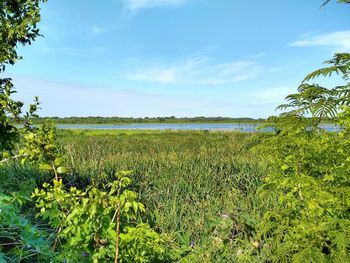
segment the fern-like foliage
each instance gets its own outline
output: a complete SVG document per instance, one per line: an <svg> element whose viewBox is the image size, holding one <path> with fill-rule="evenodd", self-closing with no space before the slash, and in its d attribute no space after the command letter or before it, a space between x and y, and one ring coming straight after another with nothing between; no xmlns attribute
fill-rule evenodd
<svg viewBox="0 0 350 263"><path fill-rule="evenodd" d="M326 61L325 63L331 66L319 69L307 75L302 82L302 83L298 88L298 93L288 95L286 98L287 103L278 106L277 110L286 110L290 109L290 113L302 115L308 114L319 118L330 117L335 117L343 105L350 105L350 85L349 81L350 67L350 53L339 53L334 55L333 59ZM335 74L340 75L345 82L344 85L331 88L327 88L320 85L308 82L316 78L323 77L329 77Z"/></svg>
<svg viewBox="0 0 350 263"><path fill-rule="evenodd" d="M271 171L258 191L258 196L267 203L272 204L265 213L258 226L255 240L259 240L259 251L253 250L265 262L349 262L350 254L350 157L350 85L349 81L350 59L350 54L335 54L334 59L325 62L331 66L313 72L305 77L298 89L298 93L286 96L287 103L279 106L279 109L288 110L278 116L270 117L265 126L273 126L277 132L271 136L265 136L262 144L257 148L270 164ZM317 84L309 83L309 81L319 77L329 77L335 74L341 75L346 84L331 88L327 88ZM342 127L341 131L334 133L327 132L319 128L320 121L327 116L333 123ZM255 255L248 249L243 252L255 260Z"/></svg>

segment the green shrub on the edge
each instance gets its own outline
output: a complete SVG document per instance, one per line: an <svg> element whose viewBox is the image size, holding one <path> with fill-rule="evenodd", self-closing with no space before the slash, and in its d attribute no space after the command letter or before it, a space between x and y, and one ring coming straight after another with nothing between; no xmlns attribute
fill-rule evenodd
<svg viewBox="0 0 350 263"><path fill-rule="evenodd" d="M62 180L54 180L52 185L45 183L42 190L36 189L32 195L36 201L36 205L40 210L40 214L43 218L48 220L50 225L57 231L57 237L53 247L57 249L57 260L72 262L111 262L117 258L121 262L170 262L180 255L171 247L174 242L168 242L160 235L154 231L146 224L136 224L137 214L145 211L143 204L137 201L137 193L128 189L131 183L130 172L118 172L116 180L103 186L104 191L99 190L96 186L90 186L84 192L72 186L69 190L64 189Z"/></svg>
<svg viewBox="0 0 350 263"><path fill-rule="evenodd" d="M350 54L336 54L333 59L327 62L332 66L316 71L307 76L304 81L320 76L328 76L334 73L342 73L346 84L329 90L316 84L302 84L299 88L299 93L287 96L289 103L280 108L292 108L292 111L283 114L270 120L277 130L277 134L267 139L260 147L270 158L270 164L273 169L258 192L260 198L272 204L264 215L256 230L256 250L251 250L246 247L236 256L243 261L251 261L259 257L262 261L279 262L349 262L350 256L350 127L350 85L349 81L350 65ZM318 126L322 117L330 117L343 129L333 133L322 131ZM313 116L307 118L307 113Z"/></svg>
<svg viewBox="0 0 350 263"><path fill-rule="evenodd" d="M260 197L264 199L273 198L274 202L273 208L265 214L258 228L258 234L261 238L262 251L270 258L279 262L346 262L350 255L349 251L350 245L350 189L349 185L350 163L350 138L344 134L349 134L349 126L343 126L345 130L337 134L327 134L323 132L311 133L299 133L291 134L283 138L284 143L275 148L274 154L284 158L275 158L276 171L268 176L265 183L259 191ZM292 148L294 152L286 155L287 151ZM276 142L283 139L279 137ZM284 147L289 148L283 152Z"/></svg>
<svg viewBox="0 0 350 263"><path fill-rule="evenodd" d="M0 262L42 262L48 260L52 255L48 242L44 238L48 234L42 230L39 230L36 226L31 224L28 219L21 215L18 207L16 198L4 195L0 193Z"/></svg>

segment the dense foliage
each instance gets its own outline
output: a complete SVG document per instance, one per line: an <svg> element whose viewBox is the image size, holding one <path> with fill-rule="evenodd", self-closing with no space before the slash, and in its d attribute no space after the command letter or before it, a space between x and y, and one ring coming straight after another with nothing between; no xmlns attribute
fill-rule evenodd
<svg viewBox="0 0 350 263"><path fill-rule="evenodd" d="M350 257L350 90L350 54L343 53L326 62L327 66L308 75L299 87L298 93L287 96L287 102L278 109L289 110L276 117L269 118L266 125L275 127L276 134L256 134L193 132L171 132L140 134L94 135L88 133L60 132L56 142L57 133L53 125L48 122L38 126L31 125L39 104L36 98L26 113L22 102L13 100L14 87L10 78L0 78L0 262L217 262L347 262ZM5 64L13 64L20 58L16 51L18 44L29 44L40 34L36 26L40 18L39 0L5 0L0 2L1 29L0 60L0 73L4 74ZM341 75L344 85L329 88L309 82L319 77L328 77L334 74ZM171 118L139 119L143 122L201 122L205 118L181 119ZM318 124L327 118L341 127L341 131L328 133L320 129ZM130 119L113 119L87 118L88 121L128 122ZM233 121L225 118L213 118L212 121ZM22 124L19 128L13 125L14 120Z"/></svg>
<svg viewBox="0 0 350 263"><path fill-rule="evenodd" d="M98 186L90 186L85 190L80 190L75 187L65 190L62 179L53 181L53 185L45 183L42 190L36 189L32 195L35 200L41 216L49 221L50 226L57 231L57 237L53 246L59 246L57 259L60 261L69 260L69 262L110 262L117 258L122 262L165 262L174 259L170 257L171 243L166 244L164 238L145 224L136 224L130 223L137 220L137 214L145 211L144 205L137 201L137 193L128 189L131 183L130 172L118 172L115 180L102 187L107 190L100 190Z"/></svg>
<svg viewBox="0 0 350 263"><path fill-rule="evenodd" d="M148 222L153 228L162 233L174 233L177 242L185 252L190 248L190 252L180 262L223 262L227 259L232 259L234 255L234 238L249 236L253 227L257 225L260 212L254 193L267 169L262 162L262 157L248 150L258 142L253 140L253 134L235 133L212 133L190 131L186 132L151 132L135 131L127 133L120 131L62 131L58 134L60 144L65 152L66 163L72 170L70 176L73 184L86 185L91 181L102 182L108 182L112 180L114 171L124 170L132 168L134 172L135 189L139 192L140 200L147 207L147 213L141 214L144 222ZM227 245L227 253L223 254Z"/></svg>
<svg viewBox="0 0 350 263"><path fill-rule="evenodd" d="M0 191L0 260L12 262L47 262L53 260L61 260L72 262L111 260L122 262L165 262L176 259L181 253L171 253L172 242L165 243L162 236L150 228L147 224L137 223L136 212L144 212L144 206L138 202L136 193L125 188L132 183L127 173L118 173L117 179L103 186L99 184L88 186L80 190L75 187L71 187L67 190L60 176L68 171L63 165L63 159L59 157L55 139L55 129L52 124L46 122L39 126L33 126L31 122L39 105L37 97L26 113L22 114L24 104L20 101L13 100L14 87L10 78L0 78L0 168L3 175ZM0 2L1 7L0 14L1 18L0 69L1 75L5 69L5 64L13 64L20 58L16 51L18 44L29 44L40 34L36 26L40 19L39 1L33 0L6 0ZM31 165L54 175L53 184L47 183L43 184L44 189L36 189L31 196L36 202L36 208L41 210L38 214L49 226L48 231L42 230L34 225L41 222L24 212L28 207L32 211L34 207L28 191L32 190L38 182L30 180L36 178L24 178L24 182L19 186L7 188L3 186L13 184L16 179L7 177L7 173L11 167L18 164L22 166ZM19 128L13 125L13 120L22 125ZM56 237L52 243L52 236Z"/></svg>
<svg viewBox="0 0 350 263"><path fill-rule="evenodd" d="M5 64L14 64L17 60L21 58L17 53L17 48L19 44L24 45L31 44L39 34L39 30L36 26L40 19L40 11L39 4L47 0L1 0L0 3L0 65L0 72L5 71Z"/></svg>
<svg viewBox="0 0 350 263"><path fill-rule="evenodd" d="M346 262L350 255L350 183L349 179L350 169L350 125L350 85L349 81L350 63L350 54L336 54L332 60L325 62L331 66L313 72L306 77L299 88L299 93L287 96L288 104L280 106L280 108L291 108L291 111L283 113L278 117L271 117L269 125L275 126L278 133L264 141L259 147L263 154L269 157L269 165L272 169L258 191L260 197L272 204L264 215L256 230L256 239L260 250L253 252L246 250L240 257L246 261L258 254L261 260L271 260L275 262ZM342 74L344 85L329 89L315 84L309 84L308 81L320 76L327 77L334 73ZM335 133L327 133L319 129L318 125L322 116L336 116L335 123L342 127L342 131Z"/></svg>
<svg viewBox="0 0 350 263"><path fill-rule="evenodd" d="M3 0L0 4L0 75L0 168L15 159L20 159L28 154L23 155L20 151L26 149L27 153L32 153L32 147L20 147L18 143L27 135L36 133L38 129L32 128L29 118L36 116L35 112L38 106L37 98L34 100L34 104L30 105L28 112L23 114L23 103L12 99L12 96L15 91L11 79L3 77L6 64L13 64L20 58L16 51L18 44L26 45L31 43L39 34L36 24L40 19L40 14L39 3L43 1ZM9 192L6 188L2 187L0 191L0 260L6 262L15 260L23 262L41 261L51 255L49 245L48 234L35 225L36 222L22 213L23 208L30 199L26 187L31 184L29 178L25 178L28 184L24 182L13 192ZM11 124L14 118L21 123L23 127L20 130ZM5 179L2 175L1 179L2 183L7 184ZM40 145L35 145L36 149Z"/></svg>
<svg viewBox="0 0 350 263"><path fill-rule="evenodd" d="M0 206L1 210L0 215L0 231L1 235L0 242L0 262L7 262L8 259L10 262L15 258L20 262L32 261L34 260L41 261L50 256L51 254L49 243L46 239L47 233L31 223L25 216L21 215L19 207L14 201L14 197L7 196L1 193L0 194Z"/></svg>

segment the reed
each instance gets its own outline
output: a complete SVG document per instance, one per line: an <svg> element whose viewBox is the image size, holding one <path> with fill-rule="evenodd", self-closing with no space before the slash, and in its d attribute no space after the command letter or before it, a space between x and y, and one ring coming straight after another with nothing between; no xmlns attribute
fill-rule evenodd
<svg viewBox="0 0 350 263"><path fill-rule="evenodd" d="M59 143L67 164L70 169L70 174L66 177L72 184L84 186L92 181L103 182L111 180L116 171L123 170L132 170L134 174L135 188L139 193L142 201L151 212L144 220L160 231L180 233L199 243L207 239L211 232L213 222L223 214L229 214L241 207L253 202L252 195L266 173L266 169L263 159L249 149L256 143L253 139L255 135L246 133L228 132L183 131L179 132L166 131L160 132L135 132L131 133L104 131L93 132L75 131L60 131L59 136Z"/></svg>

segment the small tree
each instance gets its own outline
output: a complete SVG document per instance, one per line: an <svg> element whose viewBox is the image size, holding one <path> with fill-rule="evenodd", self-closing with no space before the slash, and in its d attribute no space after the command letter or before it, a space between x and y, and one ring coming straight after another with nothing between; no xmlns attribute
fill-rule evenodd
<svg viewBox="0 0 350 263"><path fill-rule="evenodd" d="M350 164L350 86L349 78L350 70L350 54L336 54L333 59L325 62L330 66L315 71L306 76L299 88L299 92L287 96L288 103L278 107L282 109L291 109L279 116L269 118L268 126L274 126L279 132L267 138L259 148L270 162L271 171L258 193L264 202L271 204L257 228L257 236L258 244L253 250L249 249L239 257L244 260L258 254L266 260L274 262L347 262L350 256L350 186L349 182ZM345 84L330 89L308 81L321 76L328 77L334 74L341 74ZM329 117L332 122L338 125L343 129L335 133L326 132L318 127L323 117Z"/></svg>
<svg viewBox="0 0 350 263"><path fill-rule="evenodd" d="M39 104L37 98L35 98L34 104L30 105L29 111L22 115L23 103L20 101L16 101L11 98L12 94L15 93L12 79L3 77L6 65L13 65L20 57L17 52L18 45L27 45L34 41L36 37L40 36L39 31L36 26L40 19L40 11L39 4L47 0L2 0L0 4L0 89L0 161L4 159L6 160L11 157L11 152L19 135L18 129L10 123L16 121L23 124L25 130L31 130L29 118L34 116Z"/></svg>

